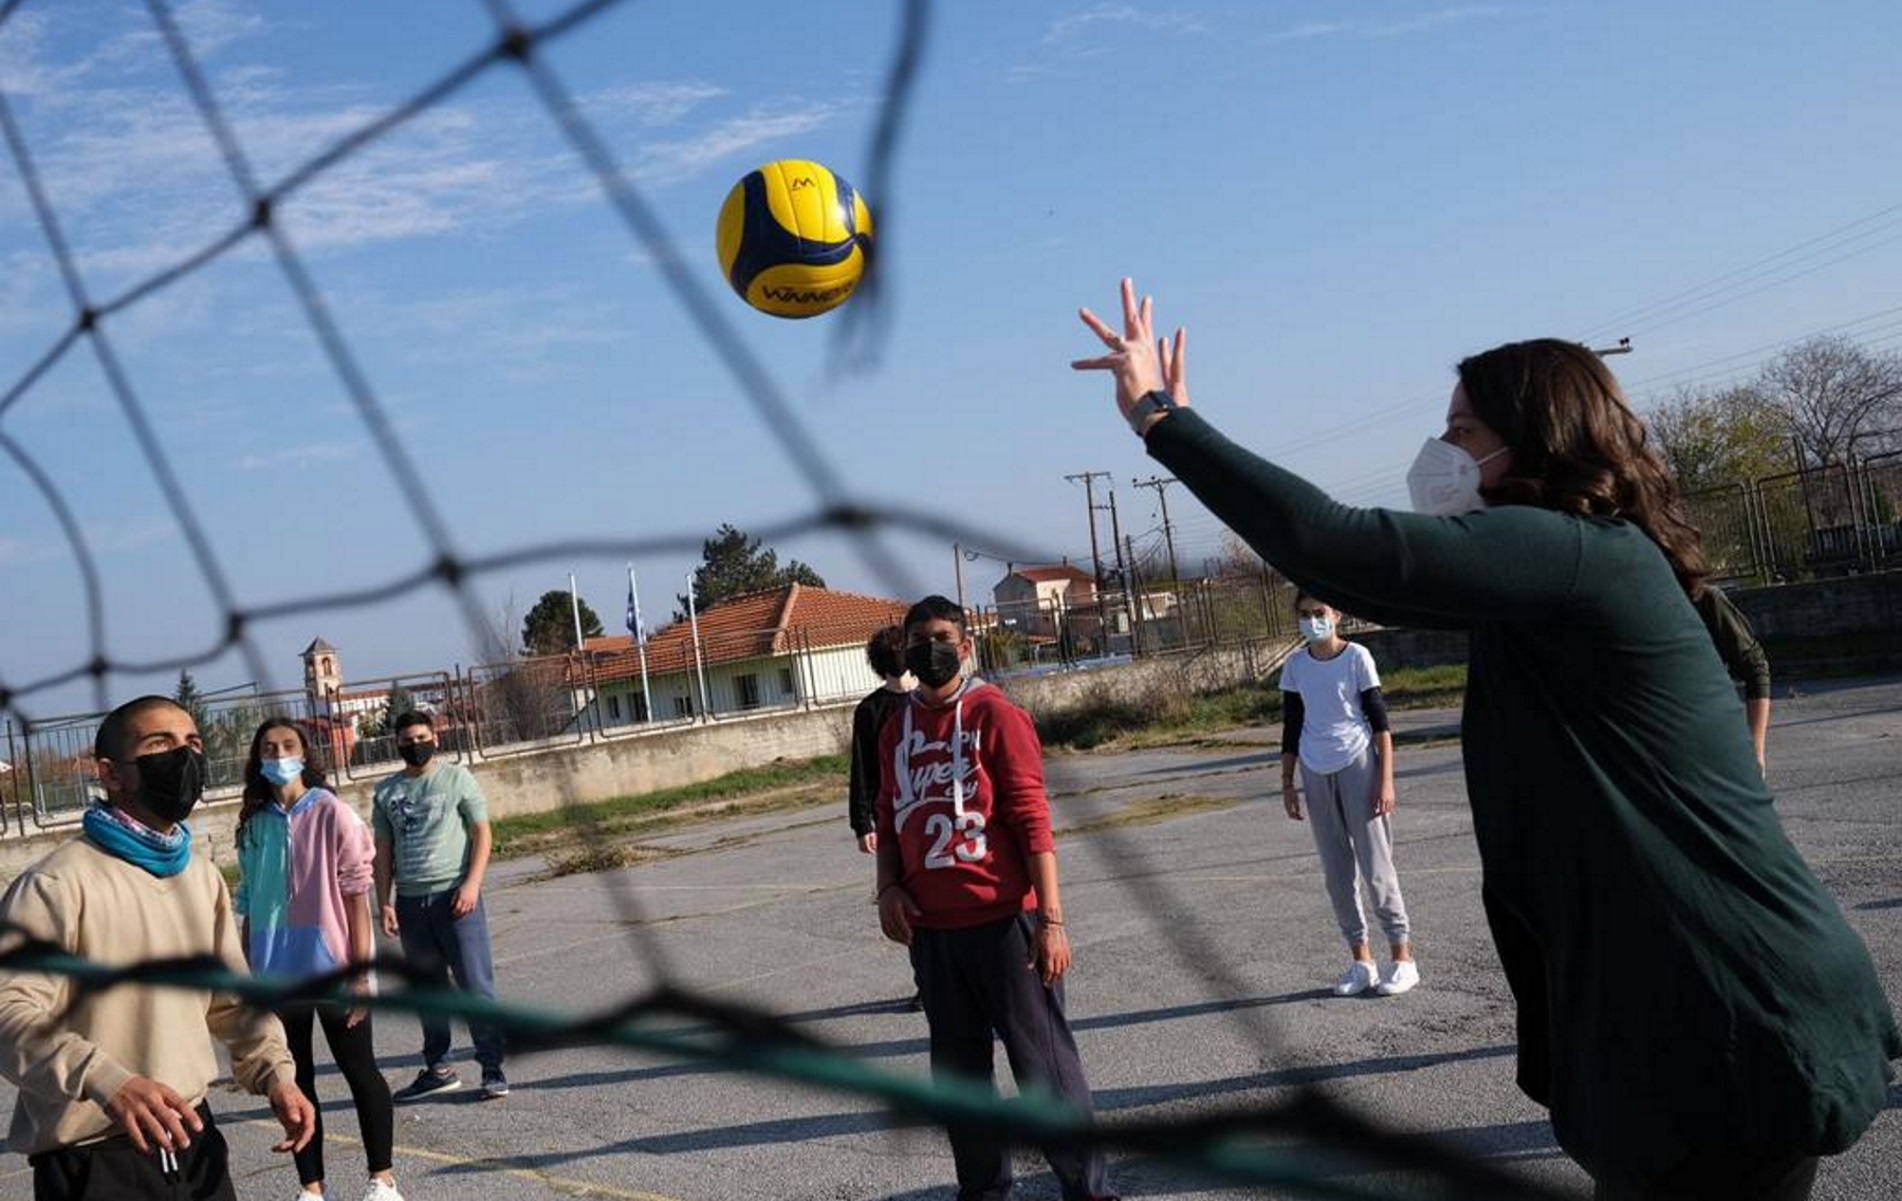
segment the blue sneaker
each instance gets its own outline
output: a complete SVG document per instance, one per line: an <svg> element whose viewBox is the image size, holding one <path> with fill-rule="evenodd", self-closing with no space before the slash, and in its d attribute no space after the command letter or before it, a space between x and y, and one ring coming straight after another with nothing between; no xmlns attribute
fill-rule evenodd
<svg viewBox="0 0 1902 1201"><path fill-rule="evenodd" d="M392 1101L403 1103L457 1090L462 1087L462 1081L453 1069L447 1067L423 1068L412 1083L392 1093Z"/></svg>

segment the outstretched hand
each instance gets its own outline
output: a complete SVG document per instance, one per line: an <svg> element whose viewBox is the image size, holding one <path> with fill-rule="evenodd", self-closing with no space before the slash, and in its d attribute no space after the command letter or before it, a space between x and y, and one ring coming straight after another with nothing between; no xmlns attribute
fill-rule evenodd
<svg viewBox="0 0 1902 1201"><path fill-rule="evenodd" d="M1122 279L1123 331L1120 335L1087 308L1078 311L1083 322L1104 344L1109 352L1098 357L1074 360L1071 365L1075 370L1106 370L1115 373L1117 406L1125 419L1142 396L1152 391L1167 391L1179 406L1187 406L1189 402L1186 380L1186 331L1178 328L1171 340L1157 339L1154 334L1153 299L1145 296L1138 302L1132 279Z"/></svg>

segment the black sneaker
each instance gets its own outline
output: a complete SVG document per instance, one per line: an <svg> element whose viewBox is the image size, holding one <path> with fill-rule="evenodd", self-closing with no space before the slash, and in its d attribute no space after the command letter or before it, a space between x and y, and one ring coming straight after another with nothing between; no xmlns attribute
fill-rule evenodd
<svg viewBox="0 0 1902 1201"><path fill-rule="evenodd" d="M392 1100L399 1103L408 1102L459 1089L463 1083L453 1069L439 1067L422 1069L411 1084L392 1093Z"/></svg>
<svg viewBox="0 0 1902 1201"><path fill-rule="evenodd" d="M485 1072L481 1080L480 1092L483 1099L488 1100L499 1099L509 1095L510 1087L504 1075L499 1071Z"/></svg>

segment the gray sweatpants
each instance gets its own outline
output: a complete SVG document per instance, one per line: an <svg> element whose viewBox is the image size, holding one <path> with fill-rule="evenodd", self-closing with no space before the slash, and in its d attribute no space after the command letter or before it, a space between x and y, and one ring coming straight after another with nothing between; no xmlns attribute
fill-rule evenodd
<svg viewBox="0 0 1902 1201"><path fill-rule="evenodd" d="M1375 913L1391 945L1409 942L1410 926L1393 861L1389 817L1373 815L1373 797L1378 776L1372 745L1337 773L1320 774L1301 764L1308 821L1321 861L1326 888L1343 936L1352 947L1368 941L1366 920L1359 894L1360 880L1365 879L1374 902Z"/></svg>

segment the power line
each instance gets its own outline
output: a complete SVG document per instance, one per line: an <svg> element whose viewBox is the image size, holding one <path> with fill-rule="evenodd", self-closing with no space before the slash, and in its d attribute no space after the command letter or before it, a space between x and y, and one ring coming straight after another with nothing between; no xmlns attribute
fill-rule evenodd
<svg viewBox="0 0 1902 1201"><path fill-rule="evenodd" d="M1745 282L1741 278L1804 250L1832 240L1849 231L1894 216L1902 220L1902 203L1890 206L1692 287L1619 314L1585 331L1587 337L1601 335L1614 329L1721 291L1722 285ZM1821 247L1822 253L1836 247Z"/></svg>

